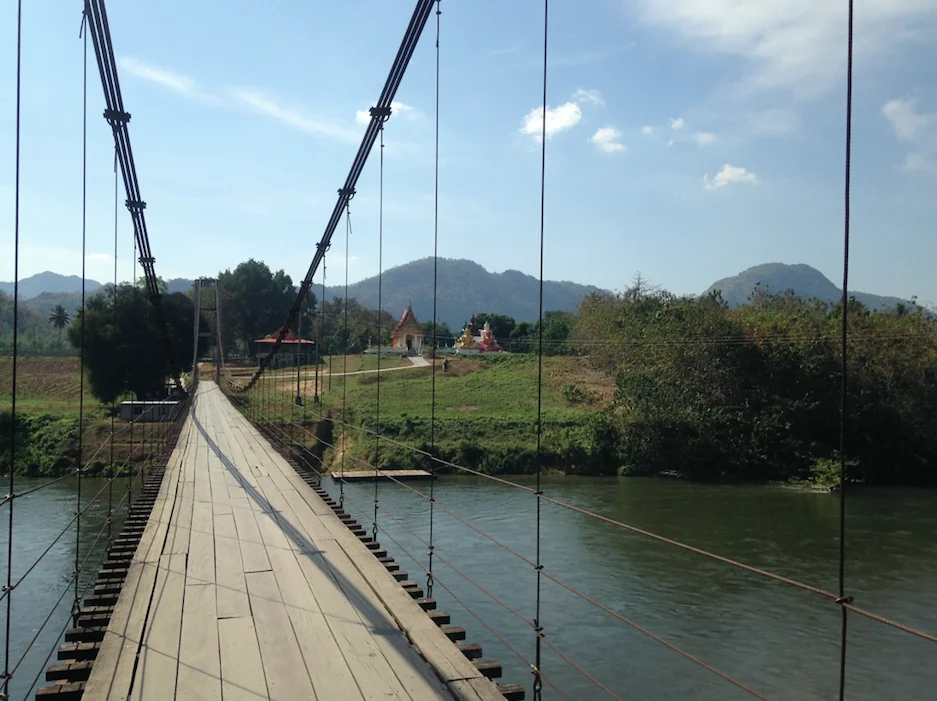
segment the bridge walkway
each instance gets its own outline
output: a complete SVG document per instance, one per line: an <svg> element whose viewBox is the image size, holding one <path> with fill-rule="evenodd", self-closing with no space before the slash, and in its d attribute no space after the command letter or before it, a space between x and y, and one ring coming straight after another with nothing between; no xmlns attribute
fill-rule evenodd
<svg viewBox="0 0 937 701"><path fill-rule="evenodd" d="M155 506L135 554L83 696L85 701L190 699L228 701L270 699L366 700L503 699L496 686L479 673L312 489L233 406L214 383L202 381L167 469Z"/></svg>

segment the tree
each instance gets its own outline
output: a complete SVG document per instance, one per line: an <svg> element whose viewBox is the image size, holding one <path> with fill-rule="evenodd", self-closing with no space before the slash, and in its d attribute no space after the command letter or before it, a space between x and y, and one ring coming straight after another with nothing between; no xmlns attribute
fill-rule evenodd
<svg viewBox="0 0 937 701"><path fill-rule="evenodd" d="M439 322L436 327L436 341L437 345L452 345L455 339L452 331L446 322ZM424 344L432 346L433 340L433 323L431 320L422 323L421 325L424 335Z"/></svg>
<svg viewBox="0 0 937 701"><path fill-rule="evenodd" d="M61 304L57 304L51 311L48 318L49 323L58 331L57 342L61 342L61 334L63 330L69 323L70 319L70 315Z"/></svg>
<svg viewBox="0 0 937 701"><path fill-rule="evenodd" d="M139 398L153 399L165 396L165 385L170 376L192 369L192 334L194 306L192 300L182 293L163 295L161 301L173 351L173 362L171 367L149 299L131 284L120 284L114 296L114 287L108 284L103 294L94 295L87 301L84 313L79 312L68 330L69 340L76 348L80 346L84 327L84 361L93 394L103 402L111 403L126 392L132 392Z"/></svg>
<svg viewBox="0 0 937 701"><path fill-rule="evenodd" d="M284 322L297 294L290 277L282 270L273 273L265 263L251 259L238 265L233 271L227 270L219 274L218 281L221 287L222 329L226 353L235 350L239 342L243 350L250 352L253 341L278 331ZM316 295L310 290L306 295L301 311L303 315L316 308ZM303 322L303 336L310 337L308 315Z"/></svg>

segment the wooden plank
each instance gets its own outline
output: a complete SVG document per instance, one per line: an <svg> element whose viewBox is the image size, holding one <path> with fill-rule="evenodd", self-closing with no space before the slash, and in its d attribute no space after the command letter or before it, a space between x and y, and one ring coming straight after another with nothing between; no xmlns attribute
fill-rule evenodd
<svg viewBox="0 0 937 701"><path fill-rule="evenodd" d="M296 558L310 589L314 592L320 607L326 614L326 619L334 637L365 699L410 699L376 644L374 636L400 633L396 628L388 629L385 622L377 621L365 614L365 621L338 586L325 559L327 553L309 553ZM359 578L355 585L368 586Z"/></svg>
<svg viewBox="0 0 937 701"><path fill-rule="evenodd" d="M294 630L299 647L312 681L317 698L325 700L346 701L362 701L363 697L313 593L309 587L293 552L276 549L269 551L271 563L281 596Z"/></svg>
<svg viewBox="0 0 937 701"><path fill-rule="evenodd" d="M225 701L258 701L258 699L268 699L265 676L253 620L248 616L244 617L218 619L218 628L222 689L222 694Z"/></svg>
<svg viewBox="0 0 937 701"><path fill-rule="evenodd" d="M270 565L259 529L255 520L253 510L233 507L233 516L237 530L238 541L240 546L244 572L262 571L270 569Z"/></svg>
<svg viewBox="0 0 937 701"><path fill-rule="evenodd" d="M218 630L215 586L186 586L179 651L178 677L176 683L176 700L209 701L221 700L221 691Z"/></svg>
<svg viewBox="0 0 937 701"><path fill-rule="evenodd" d="M217 612L219 618L249 616L250 612L240 546L237 536L233 515L213 515L214 530L215 578L217 585Z"/></svg>
<svg viewBox="0 0 937 701"><path fill-rule="evenodd" d="M131 696L131 700L165 698L174 686L178 661L184 593L185 569L185 555L163 555L158 568L156 582L150 613L140 652L139 664L135 674Z"/></svg>
<svg viewBox="0 0 937 701"><path fill-rule="evenodd" d="M213 521L211 504L197 501L194 505L193 520L188 551L189 555L186 581L186 585L211 583L215 583L215 554Z"/></svg>
<svg viewBox="0 0 937 701"><path fill-rule="evenodd" d="M280 598L280 594L273 571L246 574L251 608L266 679L269 698L273 701L292 701L296 699L316 698L288 613Z"/></svg>
<svg viewBox="0 0 937 701"><path fill-rule="evenodd" d="M382 565L335 516L323 520L336 538L336 542L346 554L350 562L359 573L359 577L366 582L387 611L392 615L400 629L404 631L424 659L428 661L444 682L456 679L469 679L481 677L481 673L465 658L413 600L398 584ZM334 561L341 565L341 559L336 557Z"/></svg>
<svg viewBox="0 0 937 701"><path fill-rule="evenodd" d="M84 701L102 701L106 699L116 699L125 700L131 681L133 664L142 633L147 604L156 579L157 567L134 561L130 566L99 652L86 685L83 697Z"/></svg>

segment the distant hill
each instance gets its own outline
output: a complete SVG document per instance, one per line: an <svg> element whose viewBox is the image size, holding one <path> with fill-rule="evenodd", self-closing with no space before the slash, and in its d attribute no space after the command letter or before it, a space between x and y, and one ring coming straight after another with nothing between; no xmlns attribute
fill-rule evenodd
<svg viewBox="0 0 937 701"><path fill-rule="evenodd" d="M47 271L21 279L19 283L19 297L24 300L33 298L44 292L55 293L81 292L81 277L74 275L66 276ZM102 287L102 284L94 280L86 279L86 291L90 293ZM0 291L12 296L14 286L14 282L0 282Z"/></svg>
<svg viewBox="0 0 937 701"><path fill-rule="evenodd" d="M33 306L52 307L59 302L69 309L71 304L76 307L80 305L81 277L74 275L67 276L48 271L24 278L19 281L19 296L21 300L31 300L45 294L47 296L42 300ZM167 281L167 292L171 294L177 292L188 293L191 288L193 281L185 278L175 278ZM86 294L90 294L102 288L102 283L91 279L86 279ZM13 282L0 282L0 291L8 295L12 295L14 286ZM54 299L54 295L67 295L77 294L77 302L73 302L71 297L65 296L50 303Z"/></svg>
<svg viewBox="0 0 937 701"><path fill-rule="evenodd" d="M842 291L819 271L809 265L800 264L769 263L752 267L734 276L719 280L709 287L704 294L708 294L714 290L721 290L723 299L731 306L737 306L745 304L756 286L771 293L782 294L790 289L798 296L807 299L817 298L826 301L836 302L841 299ZM911 304L908 300L893 297L850 291L851 295L871 309L894 308L898 303Z"/></svg>
<svg viewBox="0 0 937 701"><path fill-rule="evenodd" d="M179 292L187 294L190 290L194 281L189 279L181 278L176 278L168 280L167 284L167 294L173 294Z"/></svg>
<svg viewBox="0 0 937 701"><path fill-rule="evenodd" d="M538 279L515 270L492 273L473 261L462 259L438 259L438 276L437 317L454 329L458 328L474 314L481 312L503 313L518 321L535 321L538 316ZM382 308L397 318L410 303L420 322L431 320L433 315L433 258L425 258L383 271ZM544 310L574 310L586 295L601 290L597 287L562 281L544 281ZM348 296L367 306L376 308L378 304L378 280L375 276L349 286ZM343 286L326 287L327 301L345 295ZM317 296L321 296L321 288L313 288Z"/></svg>

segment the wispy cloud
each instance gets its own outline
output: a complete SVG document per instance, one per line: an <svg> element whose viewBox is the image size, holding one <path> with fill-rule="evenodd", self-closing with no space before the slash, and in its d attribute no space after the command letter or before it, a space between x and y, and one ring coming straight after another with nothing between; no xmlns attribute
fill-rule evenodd
<svg viewBox="0 0 937 701"><path fill-rule="evenodd" d="M646 126L643 126L641 131L645 136L649 136L653 135L654 131L654 127L653 127L649 125L644 125Z"/></svg>
<svg viewBox="0 0 937 701"><path fill-rule="evenodd" d="M205 102L216 102L217 98L209 93L202 90L193 78L182 74L128 57L118 59L118 66L125 72L134 76L160 85L188 98Z"/></svg>
<svg viewBox="0 0 937 701"><path fill-rule="evenodd" d="M360 134L355 130L336 123L319 119L305 114L297 108L281 104L274 98L256 90L245 88L233 88L229 92L236 101L256 112L262 114L299 130L313 135L353 142L360 138Z"/></svg>
<svg viewBox="0 0 937 701"><path fill-rule="evenodd" d="M741 86L748 90L785 90L797 96L810 96L829 89L838 82L844 71L846 26L843 7L839 3L802 0L667 0L633 0L639 20L673 34L692 48L744 58L747 70ZM868 61L873 55L903 49L909 37L925 42L932 35L920 23L937 18L937 4L929 0L865 0L862 7L862 32L857 35L861 53Z"/></svg>
<svg viewBox="0 0 937 701"><path fill-rule="evenodd" d="M681 117L671 118L669 120L671 130L679 130L683 128L685 124L685 120Z"/></svg>
<svg viewBox="0 0 937 701"><path fill-rule="evenodd" d="M918 171L937 172L937 113L928 113L918 110L918 99L893 99L884 104L881 111L890 124L899 142L907 145L910 149L905 158L904 169L910 171Z"/></svg>
<svg viewBox="0 0 937 701"><path fill-rule="evenodd" d="M597 106L604 106L605 102L600 91L596 89L588 89L578 88L572 96L573 101L582 104L589 104Z"/></svg>
<svg viewBox="0 0 937 701"><path fill-rule="evenodd" d="M582 120L582 112L580 106L574 102L567 102L555 108L547 108L545 132L548 139L555 134L572 128ZM535 107L524 117L521 130L524 134L532 136L535 140L540 141L543 128L543 107Z"/></svg>
<svg viewBox="0 0 937 701"><path fill-rule="evenodd" d="M759 180L756 174L744 168L725 164L719 172L711 180L708 174L703 176L703 186L707 189L718 189L733 184L743 183L758 184Z"/></svg>
<svg viewBox="0 0 937 701"><path fill-rule="evenodd" d="M609 126L597 129L590 139L590 140L601 152L610 153L622 152L626 150L626 146L619 141L623 133L614 127Z"/></svg>
<svg viewBox="0 0 937 701"><path fill-rule="evenodd" d="M692 137L695 142L700 146L707 145L714 143L716 139L715 134L708 132L696 132Z"/></svg>
<svg viewBox="0 0 937 701"><path fill-rule="evenodd" d="M87 253L85 257L87 261L92 262L106 262L112 260L111 254L105 253L99 253L94 252L90 253Z"/></svg>

